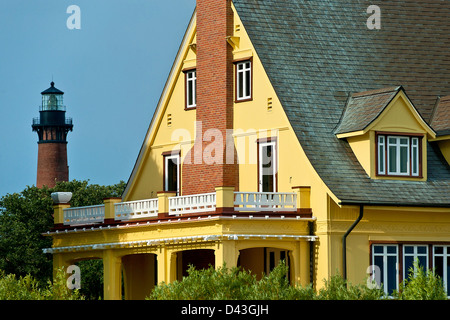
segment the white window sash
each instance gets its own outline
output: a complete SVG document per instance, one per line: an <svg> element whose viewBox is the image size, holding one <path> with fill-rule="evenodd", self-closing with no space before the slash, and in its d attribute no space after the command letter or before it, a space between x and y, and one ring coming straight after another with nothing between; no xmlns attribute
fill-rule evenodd
<svg viewBox="0 0 450 320"><path fill-rule="evenodd" d="M384 272L383 277L384 278L380 279L383 285L384 283L383 288L386 294L388 294L388 257L391 257L389 256L395 257L396 261L396 270L395 290L398 290L399 280L398 259L399 259L398 255L399 251L398 245L373 245L372 250L372 260L374 264L375 258L376 257L382 257L383 259L383 268ZM383 249L383 253L375 253L374 247L376 246L384 248ZM387 250L388 247L396 247L396 249L395 253L388 253Z"/></svg>
<svg viewBox="0 0 450 320"><path fill-rule="evenodd" d="M386 137L382 135L378 136L378 144L377 148L378 156L378 166L377 171L378 169L378 174L386 174L386 157L385 153L386 153L385 141Z"/></svg>
<svg viewBox="0 0 450 320"><path fill-rule="evenodd" d="M425 257L426 265L424 266L426 271L429 267L429 262L428 245L414 245L406 244L408 245L403 245L403 280L407 279L409 270L406 267L406 257L412 257L413 261L419 258L420 257ZM425 247L426 251L425 253L418 253L418 247ZM413 247L413 253L406 253L406 247ZM416 272L417 271L414 266L414 272Z"/></svg>
<svg viewBox="0 0 450 320"><path fill-rule="evenodd" d="M276 189L276 178L277 166L276 143L275 141L271 141L269 142L265 142L259 143L259 165L258 163L259 169L259 192L263 192L263 182L264 170L263 166L264 162L264 148L269 147L267 146L272 146L272 175L274 192Z"/></svg>
<svg viewBox="0 0 450 320"><path fill-rule="evenodd" d="M387 171L389 175L399 175L410 176L410 137L392 136L386 136L387 154ZM406 168L407 172L401 172L401 149L405 147L407 148ZM395 171L392 170L391 165L391 152L390 147L395 147L396 152L396 156L395 160L396 166ZM401 139L406 139L409 141L406 145L400 143ZM394 144L390 142L391 138L395 140Z"/></svg>
<svg viewBox="0 0 450 320"><path fill-rule="evenodd" d="M191 70L193 71L187 71L186 74L186 107L189 108L196 107L196 70ZM190 91L190 86L192 86L192 91ZM192 103L189 102L192 100Z"/></svg>
<svg viewBox="0 0 450 320"><path fill-rule="evenodd" d="M176 159L176 164L177 168L176 172L177 176L177 182L176 191L177 195L179 195L180 177L180 156L178 155L173 155L169 156L165 156L164 158L165 164L164 162L165 168L165 176L164 178L165 190L168 191L169 185L169 161L172 161L172 159Z"/></svg>
<svg viewBox="0 0 450 320"><path fill-rule="evenodd" d="M242 100L251 98L251 62L249 61L242 61L244 62L237 63L236 66L236 90L236 94L237 100ZM241 85L242 87L242 92L240 89ZM248 85L248 93L247 90L247 83ZM241 81L241 75L242 77L242 84Z"/></svg>

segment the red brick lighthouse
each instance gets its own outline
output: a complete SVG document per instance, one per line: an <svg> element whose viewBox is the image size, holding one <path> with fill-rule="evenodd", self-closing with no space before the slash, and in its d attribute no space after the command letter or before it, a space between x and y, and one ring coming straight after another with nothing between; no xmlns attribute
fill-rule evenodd
<svg viewBox="0 0 450 320"><path fill-rule="evenodd" d="M69 177L69 173L67 157L67 133L73 129L72 119L65 117L66 109L63 103L63 92L56 88L52 80L51 87L41 93L42 97L42 103L40 107L40 117L33 119L32 128L38 135L38 157L36 186L40 188L45 185L50 188L55 186L57 181L68 181Z"/></svg>

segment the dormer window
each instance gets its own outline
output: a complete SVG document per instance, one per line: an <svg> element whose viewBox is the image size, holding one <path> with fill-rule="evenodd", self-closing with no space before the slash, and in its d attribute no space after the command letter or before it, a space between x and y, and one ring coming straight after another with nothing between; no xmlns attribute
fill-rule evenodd
<svg viewBox="0 0 450 320"><path fill-rule="evenodd" d="M377 176L402 176L419 177L422 175L421 160L421 137L417 136L411 136L400 134L389 134L377 133Z"/></svg>

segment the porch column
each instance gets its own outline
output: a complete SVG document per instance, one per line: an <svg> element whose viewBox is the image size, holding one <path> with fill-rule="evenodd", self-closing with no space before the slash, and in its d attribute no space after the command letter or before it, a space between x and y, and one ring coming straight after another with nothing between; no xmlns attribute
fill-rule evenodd
<svg viewBox="0 0 450 320"><path fill-rule="evenodd" d="M299 242L300 260L299 264L300 270L300 280L299 284L302 286L306 286L310 284L310 258L309 241L301 241Z"/></svg>
<svg viewBox="0 0 450 320"><path fill-rule="evenodd" d="M65 255L62 253L54 253L53 256L53 279L56 279L57 271L61 268L63 268L63 271L66 272L67 270L67 268L70 264L70 262L65 259Z"/></svg>
<svg viewBox="0 0 450 320"><path fill-rule="evenodd" d="M232 268L237 266L237 262L239 254L239 250L236 247L236 240L224 240L216 244L215 253L215 268L217 269L223 266L224 262L227 268Z"/></svg>
<svg viewBox="0 0 450 320"><path fill-rule="evenodd" d="M103 252L103 261L104 283L104 300L122 300L122 269L122 264L121 257L118 257L116 253L110 249Z"/></svg>
<svg viewBox="0 0 450 320"><path fill-rule="evenodd" d="M293 284L304 286L309 285L310 281L310 275L309 277L310 272L309 261L309 245L308 241L301 240L295 243L295 247L293 251L292 249L291 256L292 260L293 268L291 275Z"/></svg>
<svg viewBox="0 0 450 320"><path fill-rule="evenodd" d="M157 254L157 277L159 285L161 282L170 283L176 280L176 267L177 263L176 258L176 252L172 252L164 247L162 247Z"/></svg>

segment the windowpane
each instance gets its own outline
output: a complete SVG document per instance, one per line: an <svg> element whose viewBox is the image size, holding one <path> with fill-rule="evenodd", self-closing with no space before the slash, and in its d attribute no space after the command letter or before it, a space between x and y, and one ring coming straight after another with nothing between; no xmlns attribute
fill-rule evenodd
<svg viewBox="0 0 450 320"><path fill-rule="evenodd" d="M427 252L427 246L418 246L417 249L417 253L420 254L426 254Z"/></svg>
<svg viewBox="0 0 450 320"><path fill-rule="evenodd" d="M389 149L389 172L392 173L396 173L397 171L397 150L396 146L390 146Z"/></svg>
<svg viewBox="0 0 450 320"><path fill-rule="evenodd" d="M397 289L397 257L395 256L388 256L387 259L387 285L385 284L387 288L387 292L390 294L395 290Z"/></svg>
<svg viewBox="0 0 450 320"><path fill-rule="evenodd" d="M397 252L397 246L389 245L391 246L387 246L387 253L390 254L396 254Z"/></svg>
<svg viewBox="0 0 450 320"><path fill-rule="evenodd" d="M250 90L250 83L251 85L250 76L250 70L248 70L247 72L246 70L246 75L245 79L246 77L245 86L245 96L249 97L251 95Z"/></svg>
<svg viewBox="0 0 450 320"><path fill-rule="evenodd" d="M374 253L383 253L383 246L376 245L373 247Z"/></svg>
<svg viewBox="0 0 450 320"><path fill-rule="evenodd" d="M238 75L238 98L243 98L244 94L243 91L244 83L243 85L244 78L243 80L244 75L241 71Z"/></svg>
<svg viewBox="0 0 450 320"><path fill-rule="evenodd" d="M401 146L400 149L400 172L403 173L408 173L409 156L408 147Z"/></svg>
<svg viewBox="0 0 450 320"><path fill-rule="evenodd" d="M418 175L419 173L419 153L418 138L412 138L412 150L411 154L412 158L411 160L412 162L412 174L414 175Z"/></svg>
<svg viewBox="0 0 450 320"><path fill-rule="evenodd" d="M385 174L385 137L383 136L379 136L378 139L378 173L381 174Z"/></svg>
<svg viewBox="0 0 450 320"><path fill-rule="evenodd" d="M413 254L414 252L414 247L412 246L404 246L404 252L407 254Z"/></svg>
<svg viewBox="0 0 450 320"><path fill-rule="evenodd" d="M435 256L434 259L434 268L437 275L439 275L442 279L444 276L444 271L443 264L444 258L441 256Z"/></svg>
<svg viewBox="0 0 450 320"><path fill-rule="evenodd" d="M404 279L409 279L409 278L412 274L411 272L413 267L414 257L412 256L405 256L404 259L404 264L403 268L404 270L403 275L404 273Z"/></svg>
<svg viewBox="0 0 450 320"><path fill-rule="evenodd" d="M450 256L447 256L446 263L446 265L442 267L444 268L445 267L446 271L446 275L445 279L443 276L443 280L446 285L447 295L450 295Z"/></svg>

